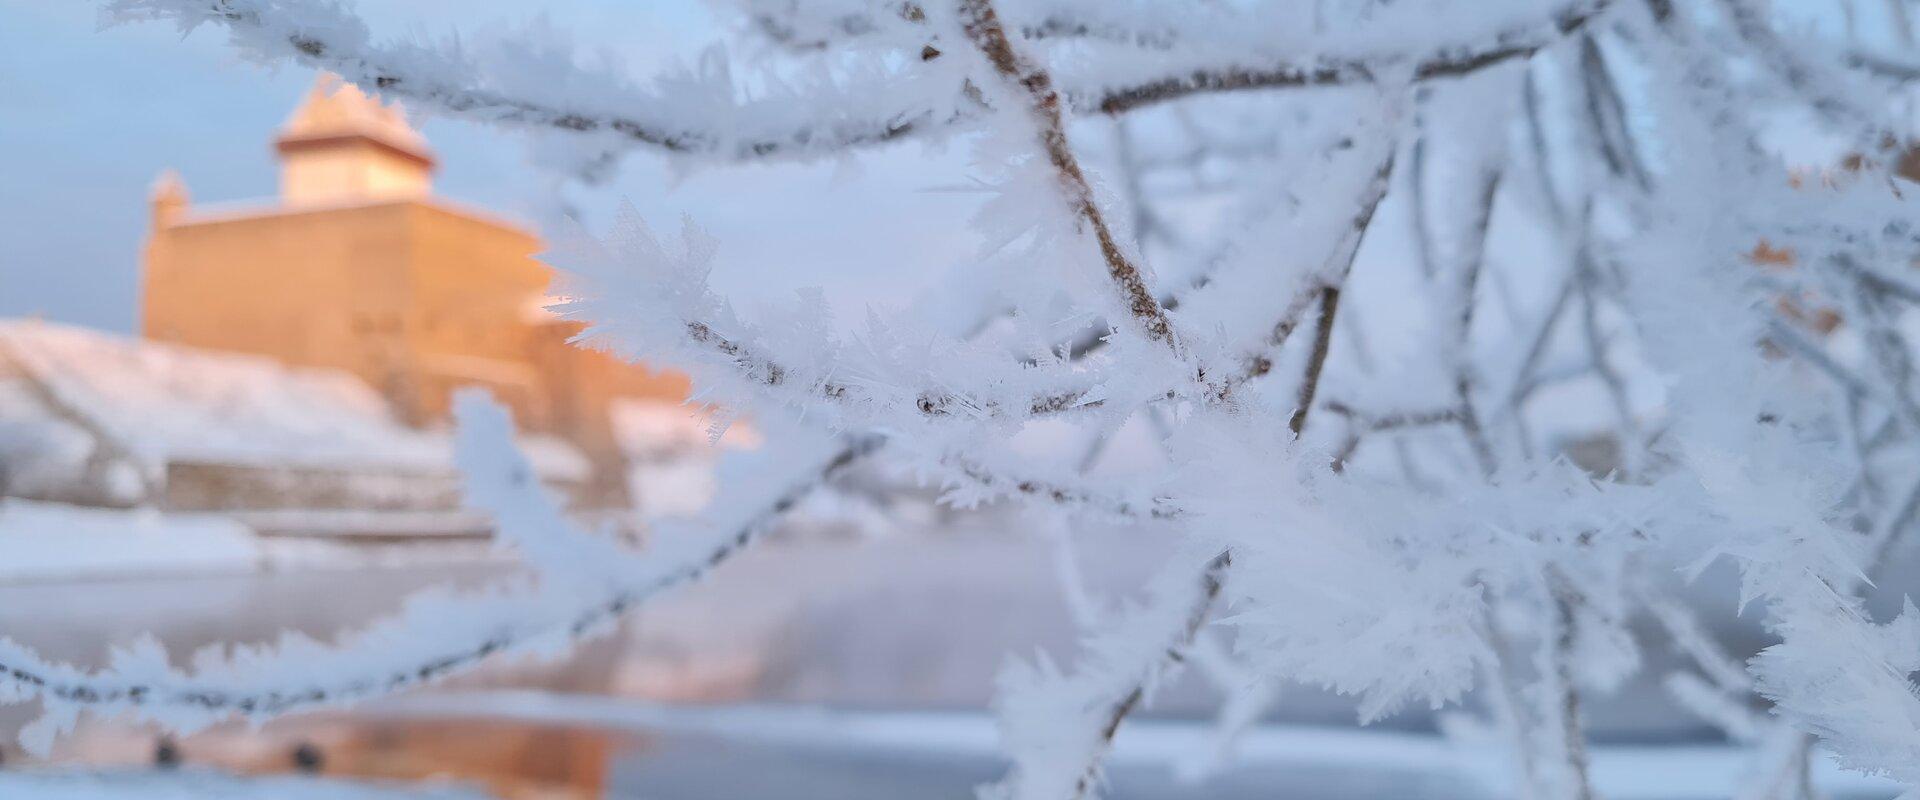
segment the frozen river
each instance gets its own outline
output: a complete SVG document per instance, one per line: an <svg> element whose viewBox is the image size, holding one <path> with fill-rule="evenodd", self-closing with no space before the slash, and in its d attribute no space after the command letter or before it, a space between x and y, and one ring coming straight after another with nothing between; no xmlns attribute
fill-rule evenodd
<svg viewBox="0 0 1920 800"><path fill-rule="evenodd" d="M735 798L774 798L788 800L975 800L974 787L1000 778L1006 767L997 759L981 756L852 753L823 748L787 747L690 737L663 742L647 753L615 762L608 793L623 800L719 800ZM1364 771L1305 763L1246 765L1199 783L1185 782L1160 765L1121 765L1110 771L1111 789L1103 796L1110 800L1349 800L1416 798L1446 800L1489 797L1485 790L1468 781L1381 766Z"/></svg>
<svg viewBox="0 0 1920 800"><path fill-rule="evenodd" d="M957 536L870 541L771 542L724 566L710 581L669 595L635 613L618 635L557 666L498 673L458 684L457 690L517 688L619 694L626 702L562 695L565 701L530 710L500 700L520 695L436 693L405 698L391 708L471 720L526 717L576 730L610 728L634 739L606 760L608 797L653 800L973 798L973 788L1003 773L987 705L996 669L1007 655L1044 649L1070 660L1074 635L1045 546L995 537ZM411 592L432 585L473 586L510 571L501 561L425 562L415 559L404 565L0 582L0 633L85 665L100 662L108 648L152 631L181 659L195 647L218 642L263 643L289 628L324 639L390 612ZM1278 727L1254 737L1249 758L1197 786L1178 779L1175 739L1204 735L1194 720L1212 706L1210 691L1190 683L1172 687L1146 717L1130 726L1110 774L1114 800L1281 800L1492 797L1505 772L1497 763L1442 748L1427 712L1406 713L1365 732L1354 731L1347 702L1303 689L1288 690L1274 719ZM1651 694L1648 701L1596 722L1602 744L1596 765L1611 799L1671 800L1718 797L1745 766L1732 751L1707 745L1656 761L1634 754L1633 741L1700 740L1700 727ZM1137 584L1156 559L1149 547L1108 547L1081 564L1094 588L1110 595ZM1892 793L1840 781L1836 797L1885 798ZM0 707L0 735L31 717L31 709ZM653 700L707 703L692 713L662 712Z"/></svg>

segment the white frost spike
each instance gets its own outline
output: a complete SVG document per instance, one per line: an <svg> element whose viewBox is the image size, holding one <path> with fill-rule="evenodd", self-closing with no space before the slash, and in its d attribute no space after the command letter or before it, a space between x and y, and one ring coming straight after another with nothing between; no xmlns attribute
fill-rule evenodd
<svg viewBox="0 0 1920 800"><path fill-rule="evenodd" d="M22 728L19 737L20 744L29 755L43 759L51 757L54 745L58 737L72 730L78 719L80 710L78 706L56 702L47 702L41 716Z"/></svg>
<svg viewBox="0 0 1920 800"><path fill-rule="evenodd" d="M1111 743L1111 735L1129 711L1150 701L1155 689L1168 679L1212 608L1219 585L1195 584L1195 574L1212 574L1190 555L1174 559L1151 580L1146 597L1108 617L1083 643L1072 673L1064 672L1042 653L1029 663L1013 659L1000 673L996 706L1001 737L1015 764L1003 781L979 789L982 800L1046 800L1089 797L1102 779L1100 762Z"/></svg>
<svg viewBox="0 0 1920 800"><path fill-rule="evenodd" d="M555 492L542 484L531 463L514 443L512 421L507 410L478 388L459 390L454 399L454 413L457 421L456 456L464 478L463 493L467 506L490 514L496 526L496 544L507 546L538 567L548 582L566 585L588 580L603 585L615 583L619 576L640 569L642 560L609 536L595 535L565 516Z"/></svg>

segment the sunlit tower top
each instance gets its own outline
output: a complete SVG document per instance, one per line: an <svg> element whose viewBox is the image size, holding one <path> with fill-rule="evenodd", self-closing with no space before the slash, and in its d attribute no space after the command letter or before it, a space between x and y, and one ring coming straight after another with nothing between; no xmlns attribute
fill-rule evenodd
<svg viewBox="0 0 1920 800"><path fill-rule="evenodd" d="M435 159L424 138L409 125L399 105L386 106L335 75L322 73L303 102L288 119L275 142L281 161L281 198L287 205L334 203L427 196L430 192Z"/></svg>

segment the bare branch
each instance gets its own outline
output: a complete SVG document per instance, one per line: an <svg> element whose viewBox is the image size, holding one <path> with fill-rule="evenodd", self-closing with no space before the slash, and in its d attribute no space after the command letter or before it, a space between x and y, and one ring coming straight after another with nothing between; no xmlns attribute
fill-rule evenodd
<svg viewBox="0 0 1920 800"><path fill-rule="evenodd" d="M1304 429L1317 392L1325 363L1330 347L1335 317L1339 306L1340 288L1330 285L1326 285L1321 288L1319 299L1319 315L1313 342L1304 376L1299 387L1295 410L1289 420L1288 428L1295 438L1299 437Z"/></svg>
<svg viewBox="0 0 1920 800"><path fill-rule="evenodd" d="M1331 413L1350 418L1358 428L1368 431L1385 431L1436 426L1459 422L1459 413L1458 409L1448 408L1420 411L1399 411L1383 413L1371 413L1359 410L1346 403L1336 400L1328 400L1320 406Z"/></svg>

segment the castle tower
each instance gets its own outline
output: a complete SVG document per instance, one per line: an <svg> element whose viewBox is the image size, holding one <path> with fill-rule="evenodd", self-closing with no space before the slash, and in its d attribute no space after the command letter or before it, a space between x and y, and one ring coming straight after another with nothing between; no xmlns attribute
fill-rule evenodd
<svg viewBox="0 0 1920 800"><path fill-rule="evenodd" d="M152 227L143 271L142 328L147 338L193 347L255 354L290 365L336 369L356 377L382 395L398 418L417 427L445 425L454 391L463 386L485 386L512 408L521 428L566 438L597 467L593 495L616 505L624 495L625 468L612 411L616 403L635 398L683 399L689 390L685 375L653 372L568 343L582 324L528 312L543 301L553 273L531 256L541 247L532 231L431 194L434 159L425 141L397 111L332 76L322 76L279 133L276 143L282 162L279 202L192 206L179 176L166 173L156 182L151 198Z"/></svg>
<svg viewBox="0 0 1920 800"><path fill-rule="evenodd" d="M426 197L430 192L434 158L423 137L408 124L399 105L386 106L334 75L322 73L304 101L289 118L275 142L281 161L280 191L286 205L306 205Z"/></svg>

